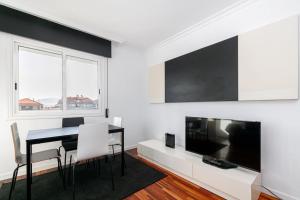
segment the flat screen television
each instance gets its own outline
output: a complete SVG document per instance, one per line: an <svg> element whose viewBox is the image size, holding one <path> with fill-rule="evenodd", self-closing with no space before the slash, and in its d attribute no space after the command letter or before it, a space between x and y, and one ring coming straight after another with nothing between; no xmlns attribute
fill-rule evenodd
<svg viewBox="0 0 300 200"><path fill-rule="evenodd" d="M252 170L260 172L261 168L261 126L260 122L254 122L222 119L195 117L186 117L186 150L192 152L203 155L218 161L235 164Z"/></svg>

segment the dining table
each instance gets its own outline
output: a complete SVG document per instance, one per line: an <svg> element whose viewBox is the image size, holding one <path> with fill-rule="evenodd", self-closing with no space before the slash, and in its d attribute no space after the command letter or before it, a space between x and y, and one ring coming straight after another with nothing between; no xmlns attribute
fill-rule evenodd
<svg viewBox="0 0 300 200"><path fill-rule="evenodd" d="M36 144L40 144L45 143L58 141L65 140L73 139L78 137L79 129L79 127L68 127L64 128L53 128L49 129L31 130L28 133L26 140L26 154L27 164L26 168L27 176L27 200L31 200L31 196L32 172L31 158L32 150L32 146ZM121 175L124 176L125 165L124 152L124 128L108 124L108 134L121 133Z"/></svg>

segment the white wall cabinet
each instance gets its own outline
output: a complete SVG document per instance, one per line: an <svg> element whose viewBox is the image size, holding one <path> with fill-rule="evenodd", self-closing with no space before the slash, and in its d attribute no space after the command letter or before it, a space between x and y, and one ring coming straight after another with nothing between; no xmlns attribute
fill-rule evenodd
<svg viewBox="0 0 300 200"><path fill-rule="evenodd" d="M298 16L294 16L249 32L238 35L238 100L275 100L298 99L298 86L299 44L299 27ZM150 103L165 103L165 64L159 64L149 68L149 89Z"/></svg>
<svg viewBox="0 0 300 200"><path fill-rule="evenodd" d="M161 64L160 64L152 66L149 68L148 85L149 99L150 103L164 103L165 101L165 64L163 63Z"/></svg>
<svg viewBox="0 0 300 200"><path fill-rule="evenodd" d="M298 47L299 43L298 38L298 17L296 16L266 26L250 32L238 35L238 86L239 100L265 100L288 99L298 99L298 55L299 57Z"/></svg>

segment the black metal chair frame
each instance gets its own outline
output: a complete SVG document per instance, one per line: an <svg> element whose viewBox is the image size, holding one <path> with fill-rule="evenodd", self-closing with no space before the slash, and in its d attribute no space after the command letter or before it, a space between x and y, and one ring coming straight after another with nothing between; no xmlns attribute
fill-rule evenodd
<svg viewBox="0 0 300 200"><path fill-rule="evenodd" d="M120 144L110 144L112 145L108 145L112 147L113 155L114 160L115 158L115 153L114 146L123 146Z"/></svg>
<svg viewBox="0 0 300 200"><path fill-rule="evenodd" d="M73 194L73 200L75 200L76 192L75 187L76 189L76 166L81 162L74 163L71 167L71 161L69 167L70 172L72 167L72 178ZM112 188L113 192L115 190L114 175L112 165L112 159L109 159L107 155L108 160L110 167L111 178ZM98 163L98 167L97 165L98 169L98 175L100 175L101 164L100 164L101 162L99 158ZM71 154L71 159L69 160L72 160L72 156ZM94 166L96 165L94 161ZM87 164L86 166L88 166ZM88 160L87 161L88 163Z"/></svg>
<svg viewBox="0 0 300 200"><path fill-rule="evenodd" d="M14 191L17 180L17 177L19 169L20 168L24 166L26 166L26 164L18 164L13 173L13 174L10 190L9 196L9 200L11 200L13 191ZM58 164L58 168L59 174L63 180L63 185L65 189L65 186L66 188L65 183L62 167L60 158L57 158ZM32 163L31 164L32 166ZM31 168L32 170L32 167ZM31 181L32 183L32 180Z"/></svg>
<svg viewBox="0 0 300 200"><path fill-rule="evenodd" d="M112 147L113 158L115 161L115 153L114 146L122 146L122 144L110 144L112 145L108 145ZM124 167L127 168L126 164L126 160L124 158ZM108 160L106 159L105 159L106 161Z"/></svg>
<svg viewBox="0 0 300 200"><path fill-rule="evenodd" d="M60 153L58 149L51 149L34 153L31 154L32 158L29 163L28 161L27 163L26 157L29 155L23 154L21 152L21 144L19 136L19 132L18 130L17 123L13 123L11 126L11 129L14 147L15 155L15 161L17 165L13 173L12 181L10 189L9 198L9 200L12 198L12 194L15 187L18 173L20 167L22 167L26 165L30 165L30 175L32 175L32 163L39 162L47 160L56 158L58 162L58 170L61 177L62 177L64 189L65 187L65 181L63 177L63 173L61 163L60 157ZM32 184L32 176L30 176L30 180L29 180Z"/></svg>
<svg viewBox="0 0 300 200"><path fill-rule="evenodd" d="M63 118L62 123L62 127L71 127L78 126L82 124L84 124L84 118L82 117L77 117L73 118ZM66 142L68 142L68 141L62 141L62 146L59 147L59 154L62 147L63 147L65 151L64 160L64 175L66 174L67 164L67 153L70 151L76 150L77 148L77 140L71 140L73 141L69 141L70 142L74 142L76 147L69 149L63 144ZM70 162L71 164L71 159Z"/></svg>

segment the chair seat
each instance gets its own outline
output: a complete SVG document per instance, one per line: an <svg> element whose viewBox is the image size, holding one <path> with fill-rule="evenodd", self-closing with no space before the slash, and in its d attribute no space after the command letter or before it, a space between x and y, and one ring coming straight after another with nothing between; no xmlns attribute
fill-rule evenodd
<svg viewBox="0 0 300 200"><path fill-rule="evenodd" d="M78 159L77 158L77 153L73 153L75 154L72 154L72 159L71 163L77 163Z"/></svg>
<svg viewBox="0 0 300 200"><path fill-rule="evenodd" d="M39 151L41 152L32 153L31 159L31 163L34 163L48 160L61 157L60 156L59 153L57 149L49 149L51 150ZM22 154L21 156L17 158L17 163L23 165L23 164L27 164L26 158L26 154Z"/></svg>
<svg viewBox="0 0 300 200"><path fill-rule="evenodd" d="M113 144L109 144L109 146L121 146L121 144L119 143L111 143Z"/></svg>
<svg viewBox="0 0 300 200"><path fill-rule="evenodd" d="M77 149L77 140L72 140L74 141L66 141L62 142L62 145L65 151L73 151Z"/></svg>
<svg viewBox="0 0 300 200"><path fill-rule="evenodd" d="M71 157L72 155L72 159L71 163L77 163L78 161L77 156L77 152L76 152L72 153ZM106 155L107 156L111 156L112 154L113 153L109 151ZM91 160L95 158L89 158Z"/></svg>

